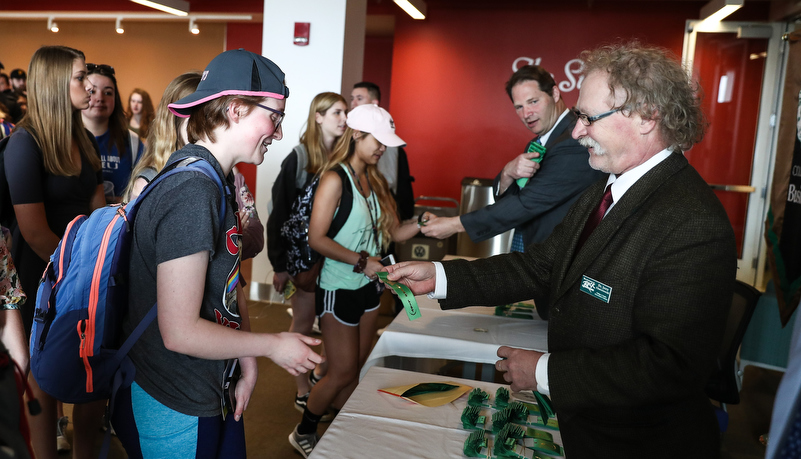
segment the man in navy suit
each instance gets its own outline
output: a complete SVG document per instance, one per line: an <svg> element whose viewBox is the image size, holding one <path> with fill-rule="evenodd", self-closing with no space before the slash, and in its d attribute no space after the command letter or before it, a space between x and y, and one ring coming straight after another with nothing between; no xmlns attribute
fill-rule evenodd
<svg viewBox="0 0 801 459"><path fill-rule="evenodd" d="M526 127L547 150L540 163L531 160L540 157L539 153L522 153L506 164L495 180L494 187L496 203L457 217L432 218L421 231L427 236L441 239L465 230L473 242L479 242L515 228L512 250L523 251L525 245L544 241L563 218L570 207L591 184L606 176L588 166L587 149L570 136L577 118L567 107L553 78L548 71L539 66L527 65L517 70L506 84L506 90L520 119ZM515 181L526 177L529 181L522 189Z"/></svg>
<svg viewBox="0 0 801 459"><path fill-rule="evenodd" d="M566 456L572 459L604 457L625 458L687 458L710 459L719 457L719 431L713 409L704 390L721 344L735 280L737 254L734 233L723 206L682 153L701 140L706 125L695 90L678 61L665 50L633 44L602 47L582 54L586 71L577 105L577 122L572 135L588 148L591 167L609 174L607 180L594 184L582 195L544 243L527 245L525 253L512 253L474 261L458 260L439 263L402 263L385 268L389 279L407 284L415 294L432 293L443 309L511 303L534 297L538 307L549 308L548 353L500 346L496 366L514 391L537 390L550 395L557 414Z"/></svg>

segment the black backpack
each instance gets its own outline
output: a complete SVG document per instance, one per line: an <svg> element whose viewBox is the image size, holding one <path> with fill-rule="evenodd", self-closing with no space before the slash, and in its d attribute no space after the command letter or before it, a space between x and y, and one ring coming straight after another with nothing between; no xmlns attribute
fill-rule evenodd
<svg viewBox="0 0 801 459"><path fill-rule="evenodd" d="M281 226L281 233L287 244L287 272L294 277L300 272L309 271L323 257L308 245L308 236L309 224L314 198L320 179L318 174L298 197L292 206L289 219ZM327 237L334 238L345 223L352 209L353 195L349 179L345 170L340 167L333 168L341 178L343 190L338 210L327 233Z"/></svg>

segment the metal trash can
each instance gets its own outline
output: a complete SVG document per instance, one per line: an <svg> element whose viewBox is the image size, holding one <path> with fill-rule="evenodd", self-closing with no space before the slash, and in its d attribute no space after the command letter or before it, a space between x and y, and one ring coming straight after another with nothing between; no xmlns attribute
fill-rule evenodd
<svg viewBox="0 0 801 459"><path fill-rule="evenodd" d="M513 229L478 243L473 242L465 232L458 233L456 255L483 258L503 253L508 253L510 249ZM462 187L460 215L468 213L494 203L493 179L484 179L467 177L461 183Z"/></svg>
<svg viewBox="0 0 801 459"><path fill-rule="evenodd" d="M447 253L455 254L456 238L452 236L443 240L428 237L420 233L407 241L395 243L395 252L399 261L435 261L442 260ZM415 199L415 216L427 211L438 216L450 217L457 216L459 211L459 203L455 199L443 197L435 197L421 196ZM422 205L422 201L429 202L438 202L445 205Z"/></svg>

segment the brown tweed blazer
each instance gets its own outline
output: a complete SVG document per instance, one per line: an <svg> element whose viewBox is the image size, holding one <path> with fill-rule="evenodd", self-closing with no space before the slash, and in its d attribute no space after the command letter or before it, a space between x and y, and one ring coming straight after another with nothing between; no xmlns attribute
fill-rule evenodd
<svg viewBox="0 0 801 459"><path fill-rule="evenodd" d="M566 453L570 459L589 457L641 458L682 457L714 458L719 456L719 440L716 420L703 390L720 346L735 278L737 255L733 230L719 200L682 154L676 152L639 179L614 206L574 257L575 248L586 219L602 197L605 181L598 181L583 194L545 243L529 246L524 254L514 253L471 262L460 260L444 263L448 281L447 300L440 300L443 310L471 305L494 305L534 298L538 307L549 307L549 381L552 400L558 414ZM581 291L583 275L612 288L608 303Z"/></svg>

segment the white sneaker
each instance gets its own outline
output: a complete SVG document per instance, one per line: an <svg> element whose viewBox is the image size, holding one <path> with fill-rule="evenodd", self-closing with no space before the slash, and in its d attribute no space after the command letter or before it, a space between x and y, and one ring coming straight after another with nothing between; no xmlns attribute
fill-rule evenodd
<svg viewBox="0 0 801 459"><path fill-rule="evenodd" d="M57 451L60 453L67 452L71 450L71 446L66 437L66 431L69 421L68 416L63 416L57 420Z"/></svg>

